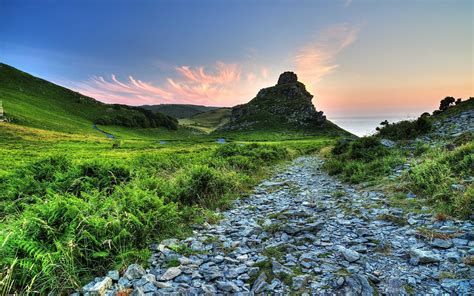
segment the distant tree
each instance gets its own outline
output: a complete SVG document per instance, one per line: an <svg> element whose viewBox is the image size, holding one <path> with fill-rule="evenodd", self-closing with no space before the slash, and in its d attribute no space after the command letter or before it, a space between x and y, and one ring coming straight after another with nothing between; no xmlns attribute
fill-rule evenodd
<svg viewBox="0 0 474 296"><path fill-rule="evenodd" d="M425 113L422 113L420 117L429 117L430 115L431 114L427 112L423 112Z"/></svg>
<svg viewBox="0 0 474 296"><path fill-rule="evenodd" d="M440 104L439 110L443 111L447 109L454 103L455 103L455 98L450 96L447 97L445 97L442 101L441 99Z"/></svg>
<svg viewBox="0 0 474 296"><path fill-rule="evenodd" d="M458 98L455 103L457 105L461 103L462 102L462 98Z"/></svg>
<svg viewBox="0 0 474 296"><path fill-rule="evenodd" d="M380 125L385 126L389 125L389 124L388 120L384 120L384 121L380 123Z"/></svg>

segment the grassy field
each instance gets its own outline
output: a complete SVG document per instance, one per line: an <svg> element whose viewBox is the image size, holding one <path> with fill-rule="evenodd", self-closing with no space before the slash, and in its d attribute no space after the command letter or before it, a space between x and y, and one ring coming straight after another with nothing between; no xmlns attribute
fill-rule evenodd
<svg viewBox="0 0 474 296"><path fill-rule="evenodd" d="M195 134L184 128L173 131L162 129L143 130L109 126L103 128L116 136L117 140L111 140L99 133L82 133L82 128L78 128L78 133L67 133L22 126L10 123L0 123L0 161L2 165L0 169L0 259L1 271L0 292L44 293L52 291L58 293L70 292L87 282L96 274L101 274L112 268L121 268L132 262L146 263L149 255L148 245L164 238L185 236L190 230L190 225L207 221L213 224L218 218L213 210L227 208L232 200L243 194L267 174L270 167L302 154L312 153L335 142L335 138L327 136L313 137L303 135L291 138L267 134L262 142L247 134L227 135L228 143L218 144L214 135Z"/></svg>
<svg viewBox="0 0 474 296"><path fill-rule="evenodd" d="M180 119L179 122L182 126L186 126L200 130L206 133L209 133L224 125L229 121L231 112L231 108L221 108L209 111L191 116L192 117Z"/></svg>

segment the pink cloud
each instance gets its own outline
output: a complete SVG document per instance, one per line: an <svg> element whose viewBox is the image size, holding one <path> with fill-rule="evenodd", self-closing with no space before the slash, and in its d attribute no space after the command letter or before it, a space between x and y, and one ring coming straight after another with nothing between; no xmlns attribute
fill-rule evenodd
<svg viewBox="0 0 474 296"><path fill-rule="evenodd" d="M252 69L242 70L243 66L235 63L229 64L218 61L212 71L207 71L203 66L192 68L188 66L175 67L176 77L166 79L164 83L157 85L150 82L145 82L130 76L125 80L120 80L113 74L108 78L100 77L94 77L85 82L73 83L66 83L66 85L84 94L108 103L120 103L134 105L169 103L187 103L213 105L230 106L249 100L254 96L260 85L265 85L262 81L268 77L268 70L263 68L261 77L257 76Z"/></svg>
<svg viewBox="0 0 474 296"><path fill-rule="evenodd" d="M305 45L297 51L293 58L296 70L300 78L300 80L307 84L310 89L313 88L315 83L319 81L322 77L332 73L339 65L335 63L335 57L344 49L355 41L359 32L358 28L354 28L346 24L339 24L330 27L322 31L315 37L313 41Z"/></svg>

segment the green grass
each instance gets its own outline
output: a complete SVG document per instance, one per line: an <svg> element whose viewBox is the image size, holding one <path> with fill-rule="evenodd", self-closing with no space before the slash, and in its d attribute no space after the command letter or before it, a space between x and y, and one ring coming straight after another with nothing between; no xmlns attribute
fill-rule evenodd
<svg viewBox="0 0 474 296"><path fill-rule="evenodd" d="M217 109L220 107L211 107L199 105L183 104L162 104L158 105L146 105L141 107L150 110L154 112L159 112L179 119L192 117L197 114Z"/></svg>
<svg viewBox="0 0 474 296"><path fill-rule="evenodd" d="M204 132L209 133L224 125L229 121L231 112L231 108L221 108L212 110L202 113L197 114L187 118L180 119L179 122L181 125L191 127L200 130Z"/></svg>
<svg viewBox="0 0 474 296"><path fill-rule="evenodd" d="M386 191L387 195L392 197L387 200L389 204L405 208L414 211L420 211L421 206L430 206L435 213L462 218L470 218L474 212L474 190L471 179L474 174L474 140L471 133L467 132L452 139L449 143L454 145L452 150L445 149L443 141L433 146L427 144L415 143L412 159L408 158L411 152L401 147L387 148L380 144L380 138L387 137L400 141L401 146L406 145L406 141L423 134L430 130L426 125L445 118L444 113L452 116L473 108L473 100L471 99L430 117L421 116L417 121L395 123L381 129L377 135L354 140L348 139L339 141L329 153L325 153L326 159L324 166L330 175L338 175L342 180L353 183L362 183ZM387 179L398 165L404 164L409 161L411 165L410 169L405 171L401 178ZM416 201L406 201L406 194L410 190L417 195Z"/></svg>
<svg viewBox="0 0 474 296"><path fill-rule="evenodd" d="M44 130L3 122L0 126L0 162L4 164L0 169L0 228L0 263L4 277L8 273L13 286L10 291L25 292L32 291L64 293L76 289L96 275L100 275L112 268L120 268L132 262L146 262L149 256L148 244L164 238L185 236L190 230L190 225L219 219L211 211L216 208L225 209L233 199L244 193L269 172L268 168L279 162L304 154L314 152L334 142L330 137L277 140L268 137L266 141L258 143L240 140L239 135L234 138L237 143L217 144L214 136L182 134L178 131L156 130L156 134L144 134L141 138L139 132L120 127L111 127L111 131L121 136L121 144L113 149L113 142L100 135L95 136ZM168 139L168 144L160 144L158 139Z"/></svg>
<svg viewBox="0 0 474 296"><path fill-rule="evenodd" d="M4 111L10 121L22 125L46 130L70 133L80 133L93 136L102 134L91 127L94 122L114 122L119 125L153 127L157 124L175 129L177 124L175 119L162 115L153 113L122 105L110 105L99 102L91 98L20 71L7 65L0 63L0 99L3 103Z"/></svg>

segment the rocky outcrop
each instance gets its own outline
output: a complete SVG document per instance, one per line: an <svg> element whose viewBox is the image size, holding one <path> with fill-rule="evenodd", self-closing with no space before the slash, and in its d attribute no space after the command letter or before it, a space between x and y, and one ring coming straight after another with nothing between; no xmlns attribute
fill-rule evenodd
<svg viewBox="0 0 474 296"><path fill-rule="evenodd" d="M284 126L295 127L310 127L319 126L327 121L323 113L317 111L312 103L313 96L306 89L304 84L298 81L297 75L292 72L285 72L280 75L277 85L260 90L256 97L246 104L235 106L232 110L230 121L223 129L228 129L232 130L249 128L257 126L274 127L280 127Z"/></svg>

